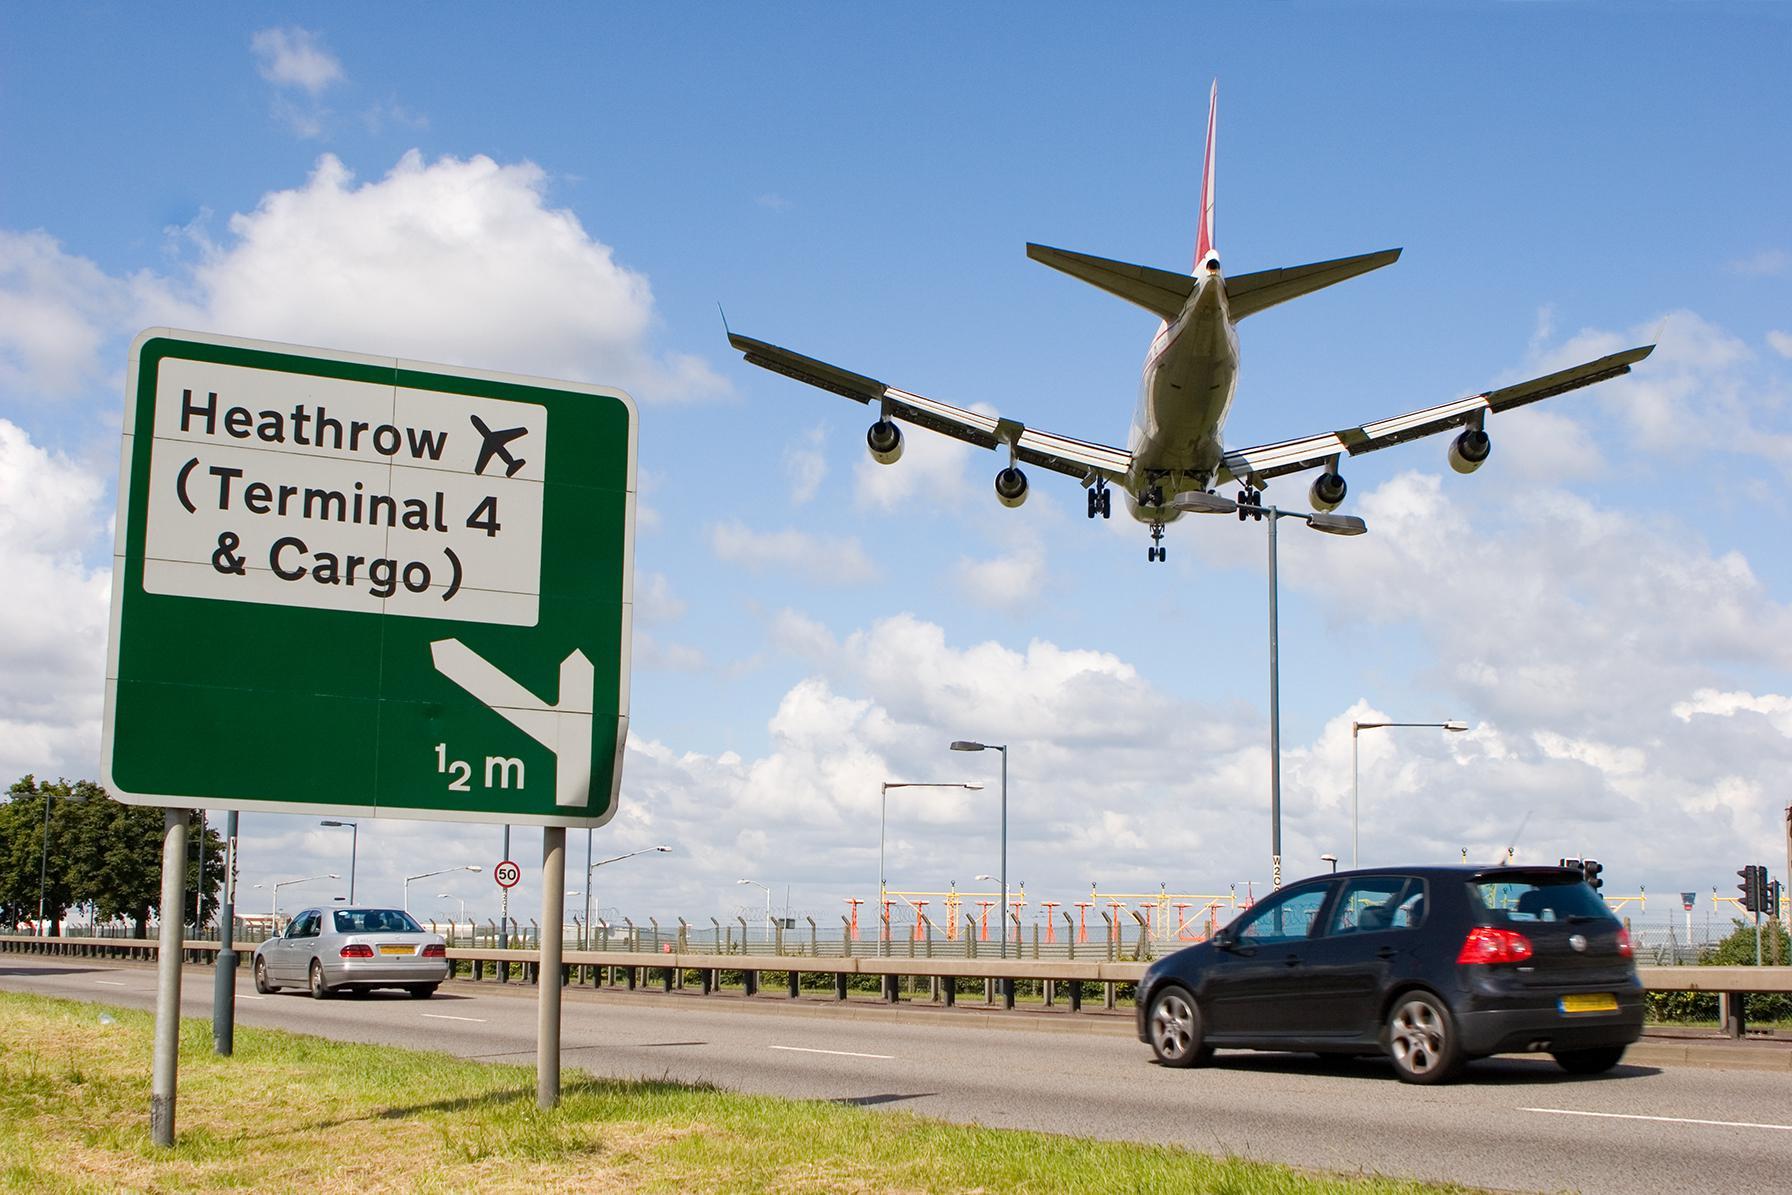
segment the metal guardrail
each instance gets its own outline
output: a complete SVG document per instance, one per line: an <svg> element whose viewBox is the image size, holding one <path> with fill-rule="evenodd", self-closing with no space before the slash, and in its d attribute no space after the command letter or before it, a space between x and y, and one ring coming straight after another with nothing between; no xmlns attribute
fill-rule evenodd
<svg viewBox="0 0 1792 1195"><path fill-rule="evenodd" d="M846 1000L850 976L879 976L881 1000L899 1001L899 979L928 979L930 997L950 1006L956 1002L956 980L982 981L989 990L999 983L1002 1005L1013 1009L1015 982L1039 982L1049 1005L1060 988L1072 1012L1080 1010L1083 983L1104 985L1104 1007L1116 1008L1118 985L1138 983L1148 965L1140 962L879 956L765 955L568 949L562 952L566 981L576 983L581 978L596 985L620 986L632 991L643 982L643 972L656 972L666 992L684 987L686 976L695 971L704 994L720 991L722 972L738 973L746 996L756 995L766 972L785 975L789 997L799 996L801 974L833 975L835 999ZM1731 1037L1741 1038L1746 1028L1744 997L1749 994L1792 994L1792 967L1708 966L1643 966L1638 969L1646 991L1711 992L1720 998L1720 1022ZM0 935L0 953L34 953L76 957L153 958L160 944L154 939ZM475 981L483 980L487 969L498 982L509 982L514 967L524 982L534 982L539 968L538 950L450 947L447 952L451 965L467 964ZM219 950L218 941L187 939L182 948L189 961L203 962ZM255 942L237 941L237 950L252 953Z"/></svg>

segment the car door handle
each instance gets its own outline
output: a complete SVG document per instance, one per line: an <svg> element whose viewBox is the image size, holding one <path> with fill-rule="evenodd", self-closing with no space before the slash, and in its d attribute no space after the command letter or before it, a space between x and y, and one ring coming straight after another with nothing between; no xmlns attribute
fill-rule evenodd
<svg viewBox="0 0 1792 1195"><path fill-rule="evenodd" d="M1398 952L1394 948L1385 946L1377 950L1377 957L1384 961L1392 959Z"/></svg>
<svg viewBox="0 0 1792 1195"><path fill-rule="evenodd" d="M1293 967L1300 965L1301 959L1298 954L1290 954L1285 957L1284 966Z"/></svg>

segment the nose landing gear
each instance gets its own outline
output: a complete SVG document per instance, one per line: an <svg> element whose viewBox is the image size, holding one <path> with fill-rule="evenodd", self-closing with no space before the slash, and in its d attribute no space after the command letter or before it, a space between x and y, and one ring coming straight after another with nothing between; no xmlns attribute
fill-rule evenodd
<svg viewBox="0 0 1792 1195"><path fill-rule="evenodd" d="M1155 521L1150 524L1153 544L1148 550L1148 562L1161 562L1167 559L1167 549L1160 545L1164 535L1164 524L1160 521Z"/></svg>

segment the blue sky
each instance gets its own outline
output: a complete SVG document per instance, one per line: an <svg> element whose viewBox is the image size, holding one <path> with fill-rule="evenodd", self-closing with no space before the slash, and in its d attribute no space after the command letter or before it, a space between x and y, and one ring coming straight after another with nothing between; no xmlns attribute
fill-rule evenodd
<svg viewBox="0 0 1792 1195"><path fill-rule="evenodd" d="M993 502L993 455L920 441L890 470L864 457L864 410L739 363L719 321L907 388L1086 439L1124 443L1151 318L1025 259L1026 240L1178 269L1191 257L1207 82L1221 80L1216 240L1232 273L1404 246L1398 265L1247 321L1231 440L1257 443L1389 416L1661 336L1662 348L1634 377L1493 421L1493 461L1462 479L1432 442L1365 457L1346 474L1370 536L1335 542L1282 526L1282 687L1289 870L1301 875L1348 838L1349 719L1469 720L1471 734L1364 737L1365 859L1491 855L1531 812L1520 857L1599 854L1616 889L1710 889L1745 861L1780 861L1782 782L1792 750L1792 577L1783 547L1792 416L1792 237L1786 232L1789 16L1775 5L1288 5L1226 14L1141 4L1117 13L1062 6L535 8L525 23L470 7L12 7L0 17L0 557L14 577L0 621L0 763L10 772L94 774L120 388L129 337L151 322L626 385L642 408L634 733L614 847L673 841L675 854L619 867L600 903L639 914L733 910L741 874L792 887L794 905L828 916L874 886L879 780L985 779L983 759L943 751L955 736L1013 743L1010 874L1061 899L1089 886L1208 891L1267 875L1263 532L1235 521L1186 519L1170 531L1168 565L1146 566L1143 527L1085 522L1075 485L1040 475L1021 511ZM991 805L919 793L893 817L892 883L930 890L993 869ZM494 832L389 823L363 833L363 884L394 897L414 858L492 862ZM330 869L338 844L308 819L249 818L245 881ZM1269 495L1302 507L1304 478Z"/></svg>

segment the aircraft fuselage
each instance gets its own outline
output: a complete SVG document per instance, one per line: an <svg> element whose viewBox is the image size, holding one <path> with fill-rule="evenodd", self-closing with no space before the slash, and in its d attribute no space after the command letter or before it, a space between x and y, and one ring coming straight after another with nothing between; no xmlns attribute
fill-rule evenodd
<svg viewBox="0 0 1792 1195"><path fill-rule="evenodd" d="M1218 268L1205 270L1176 320L1162 324L1153 340L1142 373L1140 399L1129 441L1134 460L1125 480L1128 511L1141 522L1172 522L1180 513L1162 506L1141 506L1139 496L1156 486L1165 503L1184 489L1207 489L1218 472L1223 451L1220 435L1236 391L1239 359L1237 334L1227 306L1224 279Z"/></svg>

